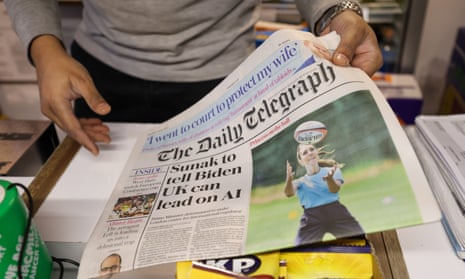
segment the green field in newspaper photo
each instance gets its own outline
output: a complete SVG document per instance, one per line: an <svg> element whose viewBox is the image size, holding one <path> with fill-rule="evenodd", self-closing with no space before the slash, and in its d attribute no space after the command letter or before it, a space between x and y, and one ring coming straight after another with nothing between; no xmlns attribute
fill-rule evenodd
<svg viewBox="0 0 465 279"><path fill-rule="evenodd" d="M339 200L349 211L361 225L365 233L377 232L421 223L422 219L413 190L410 185L408 178L384 121L370 93L366 91L359 91L341 98L311 113L292 124L268 141L253 150L254 172L246 249L247 254L259 251L270 250L293 246L303 210L296 195L289 198L284 194L286 174L286 160L293 166L294 180L305 175L305 168L299 164L296 157L298 144L294 138L294 131L302 122L318 120L327 127L327 134L322 141L314 144L316 147L325 146L335 152L331 156L337 161L345 164L341 169L344 182L339 193ZM334 237L326 233L324 240L330 240Z"/></svg>

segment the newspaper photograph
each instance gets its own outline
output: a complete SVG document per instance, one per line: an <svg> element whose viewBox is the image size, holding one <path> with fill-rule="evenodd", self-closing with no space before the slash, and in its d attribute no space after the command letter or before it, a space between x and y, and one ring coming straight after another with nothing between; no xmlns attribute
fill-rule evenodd
<svg viewBox="0 0 465 279"><path fill-rule="evenodd" d="M154 130L139 136L129 159L88 242L81 261L78 278L98 278L110 273L117 278L132 278L134 272L162 264L180 261L218 258L270 251L312 243L382 231L439 220L440 214L424 174L412 147L397 119L379 90L368 76L359 69L335 66L327 60L340 41L334 32L320 38L304 31L282 30L274 33L232 73L202 100L184 112L160 125ZM153 274L144 276L138 274L138 278L152 278Z"/></svg>

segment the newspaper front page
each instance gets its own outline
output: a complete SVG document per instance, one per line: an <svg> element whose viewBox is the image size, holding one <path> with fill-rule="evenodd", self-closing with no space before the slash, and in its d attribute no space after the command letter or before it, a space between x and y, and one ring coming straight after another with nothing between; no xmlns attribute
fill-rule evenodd
<svg viewBox="0 0 465 279"><path fill-rule="evenodd" d="M310 174L300 155L301 151L317 150L340 164L327 168L329 173L309 188L334 176L342 185L338 193L330 194L337 204L349 213L365 233L380 231L438 220L439 213L423 172L405 134L384 98L369 77L360 70L349 67L338 67L323 58L338 45L339 37L334 33L318 38L307 32L284 30L275 33L207 96L189 109L161 125L156 129L140 136L86 247L81 262L78 278L95 278L109 271L116 273L114 278L133 278L135 272L166 263L187 260L220 258L280 249L315 241L298 237L305 218L304 209L314 200L303 197L296 186L296 194L288 197L285 193L287 175L291 175L296 185ZM350 236L357 231L326 233L321 240ZM101 264L110 256L118 262L107 268ZM337 222L337 216L321 217L330 222ZM147 278L153 278L154 274L146 273ZM139 274L137 278L146 278Z"/></svg>

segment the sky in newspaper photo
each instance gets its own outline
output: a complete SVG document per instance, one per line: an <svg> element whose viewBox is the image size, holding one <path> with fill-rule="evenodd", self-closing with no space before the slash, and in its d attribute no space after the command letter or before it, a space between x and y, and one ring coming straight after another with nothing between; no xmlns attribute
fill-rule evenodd
<svg viewBox="0 0 465 279"><path fill-rule="evenodd" d="M323 147L334 152L329 156L344 166L340 168L344 181L339 194L339 200L360 225L365 233L381 231L422 223L422 218L416 200L405 170L383 119L369 91L358 91L341 98L309 114L293 123L269 140L252 150L254 172L246 249L246 253L294 246L303 209L296 195L287 198L284 192L286 176L286 161L290 164L294 173L294 180L305 175L306 169L298 163L297 154L298 144L294 138L294 131L302 123L308 121L319 121L326 126L327 134L322 141L314 144L315 148ZM323 240L334 239L333 235L326 233Z"/></svg>

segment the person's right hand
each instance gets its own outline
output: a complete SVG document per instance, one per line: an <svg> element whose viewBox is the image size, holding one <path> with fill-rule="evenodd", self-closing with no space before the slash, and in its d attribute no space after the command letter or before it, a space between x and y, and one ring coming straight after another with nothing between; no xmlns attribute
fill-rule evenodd
<svg viewBox="0 0 465 279"><path fill-rule="evenodd" d="M370 25L360 16L354 12L349 10L346 10L335 17L331 20L330 25L320 34L323 35L328 33L331 31L335 31L340 35L341 40L333 55L332 61L337 65L344 66L348 66L350 65L361 69L371 76L382 66L383 60L376 36Z"/></svg>
<svg viewBox="0 0 465 279"><path fill-rule="evenodd" d="M110 112L111 107L98 92L87 70L77 61L67 54L61 43L56 37L49 35L43 35L36 38L32 43L30 49L30 54L36 68L40 95L40 104L42 113L56 124L71 137L95 155L100 152L95 142L102 142L107 143L111 141L108 126L104 125L100 119L93 118L89 119L77 119L73 112L72 102L79 98L84 98L91 109L98 114L104 115Z"/></svg>

